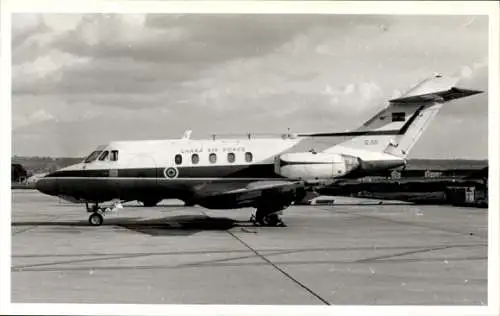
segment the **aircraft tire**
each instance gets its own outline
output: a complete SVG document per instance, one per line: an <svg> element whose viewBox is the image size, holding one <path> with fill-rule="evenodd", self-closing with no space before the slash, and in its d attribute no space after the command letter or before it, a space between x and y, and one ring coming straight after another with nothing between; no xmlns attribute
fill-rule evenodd
<svg viewBox="0 0 500 316"><path fill-rule="evenodd" d="M89 217L89 224L92 226L98 226L102 225L103 221L103 216L100 214L96 212L93 212Z"/></svg>
<svg viewBox="0 0 500 316"><path fill-rule="evenodd" d="M279 216L276 214L271 214L264 217L265 225L266 226L278 226L279 221L280 223Z"/></svg>
<svg viewBox="0 0 500 316"><path fill-rule="evenodd" d="M264 210L260 210L258 209L256 213L256 217L255 218L256 222L263 226L277 226L280 222L280 220L279 215L266 213Z"/></svg>
<svg viewBox="0 0 500 316"><path fill-rule="evenodd" d="M263 210L259 209L257 209L255 216L255 220L258 224L262 225L264 224L264 220L265 214Z"/></svg>

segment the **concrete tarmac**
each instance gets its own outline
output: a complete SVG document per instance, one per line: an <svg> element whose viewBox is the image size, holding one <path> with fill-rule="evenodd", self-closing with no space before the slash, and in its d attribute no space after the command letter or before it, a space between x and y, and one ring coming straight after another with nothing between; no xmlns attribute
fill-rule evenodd
<svg viewBox="0 0 500 316"><path fill-rule="evenodd" d="M148 208L129 203L117 213L106 216L102 227L88 226L88 216L83 205L70 204L31 190L12 190L12 303L104 303L241 304L278 304L416 305L487 305L487 209L442 206L390 205L356 205L352 198L335 198L340 205L294 206L284 211L283 219L288 227L255 227L248 221L253 209L213 211L197 207L184 207L174 201L164 201L160 206Z"/></svg>

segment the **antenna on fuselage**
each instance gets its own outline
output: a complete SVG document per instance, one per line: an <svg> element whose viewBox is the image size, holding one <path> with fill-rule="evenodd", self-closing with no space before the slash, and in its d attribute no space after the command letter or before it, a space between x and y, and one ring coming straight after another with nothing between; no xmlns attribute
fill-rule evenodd
<svg viewBox="0 0 500 316"><path fill-rule="evenodd" d="M182 139L185 140L189 140L192 132L192 130L186 130L183 135Z"/></svg>

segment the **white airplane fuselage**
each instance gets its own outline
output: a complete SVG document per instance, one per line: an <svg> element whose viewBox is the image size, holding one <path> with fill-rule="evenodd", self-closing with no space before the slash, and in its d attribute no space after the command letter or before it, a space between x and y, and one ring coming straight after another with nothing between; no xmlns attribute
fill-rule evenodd
<svg viewBox="0 0 500 316"><path fill-rule="evenodd" d="M37 188L42 192L53 195L96 202L108 201L114 199L154 202L168 198L173 198L189 201L198 200L208 194L222 190L234 190L255 182L298 181L321 181L346 176L360 168L359 159L386 167L388 160L391 168L404 165L404 159L381 153L349 151L349 155L342 154L342 147L326 156L322 153L303 152L299 160L282 167L276 158L290 153L294 155L295 149L303 143L310 141L311 137L297 137L204 140L157 140L113 142L97 148L93 153L95 158L59 170L38 181ZM116 160L110 160L112 151L116 152ZM234 208L248 206L235 203Z"/></svg>

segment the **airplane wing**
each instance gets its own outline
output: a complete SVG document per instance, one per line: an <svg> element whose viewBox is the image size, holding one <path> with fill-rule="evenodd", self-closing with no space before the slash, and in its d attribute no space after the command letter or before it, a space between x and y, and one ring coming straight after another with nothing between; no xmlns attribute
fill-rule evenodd
<svg viewBox="0 0 500 316"><path fill-rule="evenodd" d="M62 195L57 196L62 200L63 200L70 203L76 204L80 204L85 203L85 200L72 197L73 196Z"/></svg>
<svg viewBox="0 0 500 316"><path fill-rule="evenodd" d="M206 193L199 201L200 205L207 208L226 209L241 207L253 207L258 200L263 198L268 199L279 199L283 198L295 200L301 200L310 186L302 181L256 181L248 184L244 187L225 190L215 190L210 193Z"/></svg>
<svg viewBox="0 0 500 316"><path fill-rule="evenodd" d="M261 181L257 182L253 182L243 188L236 189L230 190L223 192L219 192L212 195L229 195L234 194L247 193L261 191L279 191L292 189L303 185L303 182L297 181L296 182L278 181L268 182Z"/></svg>

